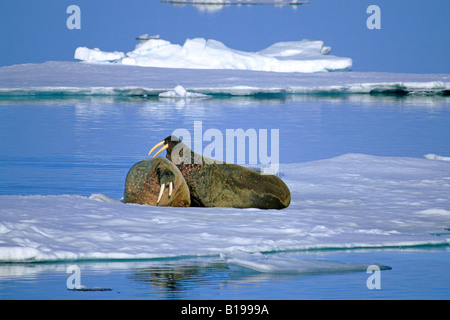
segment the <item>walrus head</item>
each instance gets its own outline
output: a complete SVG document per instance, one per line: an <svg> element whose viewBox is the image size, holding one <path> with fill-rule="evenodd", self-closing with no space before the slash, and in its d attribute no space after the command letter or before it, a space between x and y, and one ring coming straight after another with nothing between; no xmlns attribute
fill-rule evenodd
<svg viewBox="0 0 450 320"><path fill-rule="evenodd" d="M167 150L166 158L172 162L177 165L182 164L203 164L203 157L193 151L176 136L171 135L167 137L162 141L158 143L149 151L148 156L159 147L161 147L155 154L153 157L154 158L163 151Z"/></svg>
<svg viewBox="0 0 450 320"><path fill-rule="evenodd" d="M158 157L158 158L145 159L134 164L130 169L127 175L125 183L124 198L124 203L134 203L161 206L175 206L183 207L190 206L190 195L188 187L184 178L178 168L166 158ZM166 189L168 189L168 194L164 194Z"/></svg>
<svg viewBox="0 0 450 320"><path fill-rule="evenodd" d="M156 153L153 157L154 158L160 153L165 150L167 150L168 154L170 154L175 146L180 143L182 143L180 139L178 137L174 136L168 136L162 141L158 143L154 146L152 148L149 152L148 155L150 156L153 151L159 147L162 146Z"/></svg>

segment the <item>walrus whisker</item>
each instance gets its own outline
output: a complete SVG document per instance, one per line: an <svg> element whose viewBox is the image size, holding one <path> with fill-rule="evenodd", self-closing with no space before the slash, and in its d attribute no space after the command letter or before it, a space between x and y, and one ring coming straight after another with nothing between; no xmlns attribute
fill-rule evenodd
<svg viewBox="0 0 450 320"><path fill-rule="evenodd" d="M169 184L169 198L172 194L173 188L173 184L172 180Z"/></svg>
<svg viewBox="0 0 450 320"><path fill-rule="evenodd" d="M165 189L165 184L162 184L161 187L158 199L156 204L160 204L159 203L162 197L163 193Z"/></svg>
<svg viewBox="0 0 450 320"><path fill-rule="evenodd" d="M148 155L150 156L151 153L158 147L164 144L164 141L161 141L161 142L157 144L149 151Z"/></svg>
<svg viewBox="0 0 450 320"><path fill-rule="evenodd" d="M167 144L165 145L160 149L158 151L153 157L154 158L160 153L168 148L170 146Z"/></svg>

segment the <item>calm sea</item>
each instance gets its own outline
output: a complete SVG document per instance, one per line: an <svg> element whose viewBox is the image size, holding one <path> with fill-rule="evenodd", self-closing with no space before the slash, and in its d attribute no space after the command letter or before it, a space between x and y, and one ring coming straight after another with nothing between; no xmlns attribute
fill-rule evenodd
<svg viewBox="0 0 450 320"><path fill-rule="evenodd" d="M184 128L194 133L194 121L201 121L203 131L212 128L223 132L227 129L280 129L280 163L296 163L329 158L347 153L361 153L379 156L421 157L429 153L450 157L450 101L447 97L435 96L410 97L357 95L300 96L267 95L260 97L227 97L197 100L162 100L155 98L71 97L46 99L0 99L0 195L65 194L89 195L93 193L102 193L114 199L121 199L126 173L132 164L146 157L148 149L178 128ZM446 271L450 259L448 246L428 248L394 248L325 252L304 252L298 254L348 262L368 261L379 262L392 268L381 273L381 289L369 289L366 282L370 275L364 272L314 274L269 274L231 268L217 258L194 258L139 261L86 261L47 263L0 264L0 299L321 299L448 299L450 295L450 274ZM80 268L83 285L109 290L73 291L67 289L68 267L74 264Z"/></svg>

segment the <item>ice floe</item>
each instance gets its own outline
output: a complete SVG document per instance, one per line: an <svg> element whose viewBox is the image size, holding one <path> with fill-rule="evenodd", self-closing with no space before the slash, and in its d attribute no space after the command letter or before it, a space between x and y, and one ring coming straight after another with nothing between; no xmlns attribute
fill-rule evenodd
<svg viewBox="0 0 450 320"><path fill-rule="evenodd" d="M239 209L227 208L172 208L128 204L97 194L87 197L72 195L58 195L0 196L0 261L49 261L91 259L97 260L166 258L185 256L223 256L231 263L264 271L295 268L299 266L282 267L283 261L264 264L259 253L299 250L355 249L360 248L382 248L395 246L446 245L450 240L447 230L450 226L450 200L446 196L450 191L450 163L443 161L432 161L425 159L368 156L359 154L348 154L335 158L281 166L281 174L291 190L292 202L288 209L280 210ZM244 256L238 253L257 254ZM325 261L323 267L331 267Z"/></svg>

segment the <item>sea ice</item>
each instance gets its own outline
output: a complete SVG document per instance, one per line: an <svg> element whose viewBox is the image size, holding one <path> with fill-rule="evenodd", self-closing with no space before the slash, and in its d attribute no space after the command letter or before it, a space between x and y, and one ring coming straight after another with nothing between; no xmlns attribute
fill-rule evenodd
<svg viewBox="0 0 450 320"><path fill-rule="evenodd" d="M447 95L450 91L450 76L446 74L404 74L348 71L339 72L301 73L267 72L244 70L214 69L189 69L128 66L106 62L92 64L75 62L44 62L46 63L13 65L0 68L0 96L71 95L151 96L157 96L162 93L172 91L179 85L189 92L201 93L207 95L252 95L260 93L301 94L331 93L348 94L385 94L399 93L425 96L436 95Z"/></svg>
<svg viewBox="0 0 450 320"><path fill-rule="evenodd" d="M140 259L188 256L223 256L232 263L262 271L297 270L308 272L312 268L307 264L300 266L283 259L263 262L260 255L243 255L239 253L285 252L295 250L351 248L381 248L389 246L441 245L450 242L448 232L450 217L450 200L443 197L450 192L450 164L445 161L409 158L379 157L356 154L347 154L336 158L280 166L283 178L291 190L292 202L286 210L273 210L221 208L175 208L128 204L97 194L88 197L63 195L0 196L0 261L50 261L88 259ZM332 266L326 263L320 267L328 268Z"/></svg>
<svg viewBox="0 0 450 320"><path fill-rule="evenodd" d="M172 90L160 93L159 96L161 98L206 98L210 96L204 94L191 92L187 91L183 86L179 85Z"/></svg>

